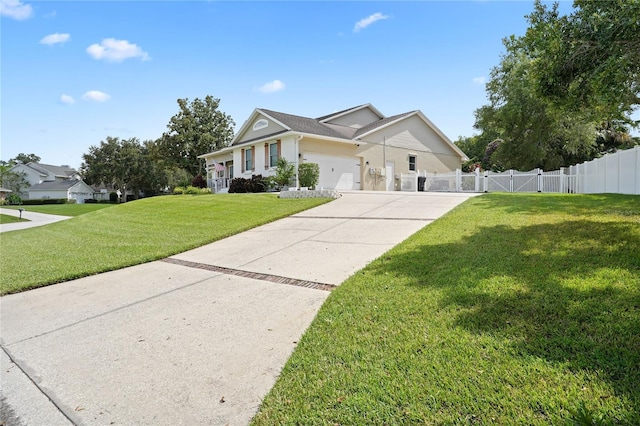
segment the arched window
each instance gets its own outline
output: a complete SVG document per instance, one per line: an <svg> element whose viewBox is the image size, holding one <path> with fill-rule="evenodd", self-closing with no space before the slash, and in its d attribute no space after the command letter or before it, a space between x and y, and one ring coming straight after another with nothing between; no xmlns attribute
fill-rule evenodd
<svg viewBox="0 0 640 426"><path fill-rule="evenodd" d="M265 119L260 119L254 123L253 128L254 131L262 129L268 127L268 121Z"/></svg>

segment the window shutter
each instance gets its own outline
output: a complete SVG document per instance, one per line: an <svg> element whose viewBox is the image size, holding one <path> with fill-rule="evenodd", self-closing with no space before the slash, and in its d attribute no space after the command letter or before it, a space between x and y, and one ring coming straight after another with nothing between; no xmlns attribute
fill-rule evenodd
<svg viewBox="0 0 640 426"><path fill-rule="evenodd" d="M245 151L243 148L241 151L241 172L244 173L245 171Z"/></svg>
<svg viewBox="0 0 640 426"><path fill-rule="evenodd" d="M264 146L265 148L265 169L266 171L269 167L269 162L270 158L269 153L269 144L267 143L266 142Z"/></svg>
<svg viewBox="0 0 640 426"><path fill-rule="evenodd" d="M279 159L281 156L281 140L278 139L277 142L277 158Z"/></svg>
<svg viewBox="0 0 640 426"><path fill-rule="evenodd" d="M255 171L255 165L256 161L255 152L255 145L251 147L252 155L252 165L251 163L252 169L250 170Z"/></svg>

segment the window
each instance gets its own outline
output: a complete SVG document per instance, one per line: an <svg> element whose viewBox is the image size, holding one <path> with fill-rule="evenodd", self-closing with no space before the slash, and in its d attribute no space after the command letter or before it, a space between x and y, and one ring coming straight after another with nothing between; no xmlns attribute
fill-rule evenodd
<svg viewBox="0 0 640 426"><path fill-rule="evenodd" d="M414 155L409 155L409 171L415 171L417 170L416 165L416 156Z"/></svg>
<svg viewBox="0 0 640 426"><path fill-rule="evenodd" d="M245 150L245 159L244 170L248 171L253 170L253 151L252 149L249 149Z"/></svg>
<svg viewBox="0 0 640 426"><path fill-rule="evenodd" d="M269 146L269 161L270 167L276 167L278 158L279 157L278 152L278 143L271 143Z"/></svg>
<svg viewBox="0 0 640 426"><path fill-rule="evenodd" d="M264 128L268 127L268 121L265 119L261 119L257 121L256 121L253 126L253 131L259 130Z"/></svg>

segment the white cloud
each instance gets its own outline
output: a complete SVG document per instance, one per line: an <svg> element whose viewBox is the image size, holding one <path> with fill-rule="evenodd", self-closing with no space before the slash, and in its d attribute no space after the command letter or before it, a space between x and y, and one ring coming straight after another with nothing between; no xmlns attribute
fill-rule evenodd
<svg viewBox="0 0 640 426"><path fill-rule="evenodd" d="M33 15L33 10L32 6L27 4L23 4L20 0L0 0L0 15L5 16L18 20L24 20L29 18Z"/></svg>
<svg viewBox="0 0 640 426"><path fill-rule="evenodd" d="M130 43L126 40L119 40L112 38L102 39L101 44L93 44L86 49L87 53L95 59L98 60L103 59L110 62L121 62L127 59L138 57L142 60L150 60L148 53L143 51L140 47L135 44Z"/></svg>
<svg viewBox="0 0 640 426"><path fill-rule="evenodd" d="M285 89L285 85L282 81L278 80L274 80L271 82L266 83L257 90L265 94L274 93Z"/></svg>
<svg viewBox="0 0 640 426"><path fill-rule="evenodd" d="M70 38L70 34L67 33L63 34L58 33L54 33L46 36L41 39L40 42L42 44L51 45L59 43L63 43L67 42Z"/></svg>
<svg viewBox="0 0 640 426"><path fill-rule="evenodd" d="M95 90L93 90L85 93L82 97L84 100L89 101L100 102L104 102L110 99L110 95L107 94L103 92Z"/></svg>
<svg viewBox="0 0 640 426"><path fill-rule="evenodd" d="M486 83L486 78L483 76L479 77L475 77L472 79L473 83L478 85L482 85Z"/></svg>
<svg viewBox="0 0 640 426"><path fill-rule="evenodd" d="M71 96L64 94L60 97L60 102L67 104L70 104L75 103L75 99Z"/></svg>
<svg viewBox="0 0 640 426"><path fill-rule="evenodd" d="M364 29L375 22L381 20L387 19L390 17L387 15L385 15L379 12L362 19L356 23L353 32L358 32Z"/></svg>

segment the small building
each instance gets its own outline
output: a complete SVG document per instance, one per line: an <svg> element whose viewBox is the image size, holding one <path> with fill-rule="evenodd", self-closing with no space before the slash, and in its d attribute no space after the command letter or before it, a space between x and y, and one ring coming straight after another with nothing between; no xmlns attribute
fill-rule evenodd
<svg viewBox="0 0 640 426"><path fill-rule="evenodd" d="M10 170L15 173L21 174L29 184L29 187L23 190L19 195L24 199L60 199L75 200L76 203L84 203L84 199L92 199L94 194L94 190L82 180L80 174L74 169L66 165L58 166L33 162L24 164L20 163L13 166Z"/></svg>
<svg viewBox="0 0 640 426"><path fill-rule="evenodd" d="M316 118L311 118L264 109L256 109L244 123L228 147L198 156L206 161L208 182L216 189L225 188L232 177L249 178L253 175L271 176L275 174L277 160L282 156L296 165L306 162L318 163L320 169L319 188L345 190L374 190L387 191L400 190L399 173L409 174L421 171L444 173L457 170L468 157L419 110L412 111L388 117L383 114L371 104L365 104Z"/></svg>

